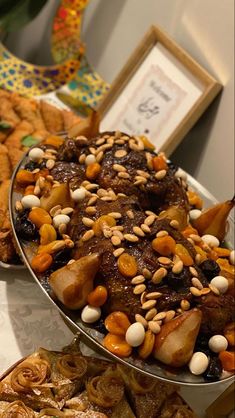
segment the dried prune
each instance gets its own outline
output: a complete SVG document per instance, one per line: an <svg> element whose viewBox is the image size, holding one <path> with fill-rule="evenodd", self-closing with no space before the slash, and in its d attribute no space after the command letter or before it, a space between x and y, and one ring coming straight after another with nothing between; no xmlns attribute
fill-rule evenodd
<svg viewBox="0 0 235 418"><path fill-rule="evenodd" d="M191 276L188 269L184 268L180 274L174 274L171 270L167 275L165 281L168 285L171 288L177 291L177 290L182 289L189 288L191 285Z"/></svg>
<svg viewBox="0 0 235 418"><path fill-rule="evenodd" d="M38 235L38 232L36 226L27 218L28 214L28 211L25 211L25 212L19 215L17 215L15 224L15 228L17 233L21 238L29 241L32 240L36 239Z"/></svg>
<svg viewBox="0 0 235 418"><path fill-rule="evenodd" d="M213 260L209 259L204 261L200 264L200 267L202 270L207 279L210 281L216 276L219 275L220 271L220 268L218 264Z"/></svg>
<svg viewBox="0 0 235 418"><path fill-rule="evenodd" d="M71 250L70 248L66 248L56 253L53 258L53 263L51 267L54 270L56 270L66 265L71 258Z"/></svg>
<svg viewBox="0 0 235 418"><path fill-rule="evenodd" d="M39 166L37 162L35 161L30 161L25 165L24 169L25 167L25 170L31 171L31 172L37 168L39 168Z"/></svg>
<svg viewBox="0 0 235 418"><path fill-rule="evenodd" d="M210 381L215 381L219 380L222 373L222 365L220 359L216 356L214 356L210 358L209 366L204 374L204 376L205 380Z"/></svg>
<svg viewBox="0 0 235 418"><path fill-rule="evenodd" d="M204 334L199 334L196 341L195 346L195 347L194 351L201 352L202 352L208 356L211 354L209 353L211 353L208 345L209 337Z"/></svg>

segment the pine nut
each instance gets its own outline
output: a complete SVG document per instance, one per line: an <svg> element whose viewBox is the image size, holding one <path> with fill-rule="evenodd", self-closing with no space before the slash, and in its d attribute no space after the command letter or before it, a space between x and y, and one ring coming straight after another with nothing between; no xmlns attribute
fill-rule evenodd
<svg viewBox="0 0 235 418"><path fill-rule="evenodd" d="M164 237L168 235L169 235L167 231L163 230L159 231L156 235L156 237Z"/></svg>
<svg viewBox="0 0 235 418"><path fill-rule="evenodd" d="M145 291L141 294L140 299L140 301L142 305L146 302L146 296L147 292Z"/></svg>
<svg viewBox="0 0 235 418"><path fill-rule="evenodd" d="M82 237L82 241L85 242L91 239L94 235L94 231L93 230L89 230L87 231L86 231Z"/></svg>
<svg viewBox="0 0 235 418"><path fill-rule="evenodd" d="M151 216L152 215L156 218L157 217L155 213L149 210L146 210L145 213L147 216Z"/></svg>
<svg viewBox="0 0 235 418"><path fill-rule="evenodd" d="M70 248L74 248L74 242L70 239L65 239L65 241L66 247Z"/></svg>
<svg viewBox="0 0 235 418"><path fill-rule="evenodd" d="M124 237L127 241L132 242L138 242L139 240L139 239L136 235L130 234L124 234Z"/></svg>
<svg viewBox="0 0 235 418"><path fill-rule="evenodd" d="M117 150L114 155L116 158L121 158L126 156L127 155L127 151L122 149L118 150Z"/></svg>
<svg viewBox="0 0 235 418"><path fill-rule="evenodd" d="M137 236L142 237L146 236L145 235L145 234L141 228L137 226L135 226L133 227L133 231Z"/></svg>
<svg viewBox="0 0 235 418"><path fill-rule="evenodd" d="M147 279L151 279L152 278L152 274L150 270L146 268L145 267L142 271L143 276Z"/></svg>
<svg viewBox="0 0 235 418"><path fill-rule="evenodd" d="M65 234L67 230L67 225L63 223L61 223L58 228L58 230L60 234L61 235Z"/></svg>
<svg viewBox="0 0 235 418"><path fill-rule="evenodd" d="M159 324L154 321L150 321L148 324L149 329L155 334L158 334L161 330L161 328Z"/></svg>
<svg viewBox="0 0 235 418"><path fill-rule="evenodd" d="M179 222L176 220L171 220L170 222L170 226L175 229L178 229L179 227Z"/></svg>
<svg viewBox="0 0 235 418"><path fill-rule="evenodd" d="M214 286L215 285L209 284L209 287L211 291L215 294L219 296L220 294L220 293L219 289Z"/></svg>
<svg viewBox="0 0 235 418"><path fill-rule="evenodd" d="M104 138L100 138L96 141L96 145L98 146L104 144L105 140Z"/></svg>
<svg viewBox="0 0 235 418"><path fill-rule="evenodd" d="M148 323L145 318L141 315L140 314L136 314L135 317L136 322L140 322L146 329L148 325Z"/></svg>
<svg viewBox="0 0 235 418"><path fill-rule="evenodd" d="M91 190L99 188L99 185L95 183L91 183L85 186L86 190L90 191Z"/></svg>
<svg viewBox="0 0 235 418"><path fill-rule="evenodd" d="M57 214L61 213L61 205L57 205L55 206L52 208L51 209L49 213L53 218L58 211L60 212Z"/></svg>
<svg viewBox="0 0 235 418"><path fill-rule="evenodd" d="M162 280L167 274L167 270L164 268L162 267L160 268L153 274L152 278L152 282L155 284L159 284Z"/></svg>
<svg viewBox="0 0 235 418"><path fill-rule="evenodd" d="M176 262L172 268L172 272L175 274L178 274L182 272L184 266L182 261L180 260Z"/></svg>
<svg viewBox="0 0 235 418"><path fill-rule="evenodd" d="M61 214L69 215L73 213L74 209L70 207L67 207L61 210Z"/></svg>
<svg viewBox="0 0 235 418"><path fill-rule="evenodd" d="M134 287L133 292L136 296L137 295L141 294L145 291L146 287L144 284L139 284Z"/></svg>
<svg viewBox="0 0 235 418"><path fill-rule="evenodd" d="M114 171L121 172L126 172L126 168L123 166L119 164L114 164L112 167Z"/></svg>
<svg viewBox="0 0 235 418"><path fill-rule="evenodd" d="M174 318L176 313L175 312L174 310L170 310L166 312L166 316L164 320L164 323L166 323L173 319Z"/></svg>
<svg viewBox="0 0 235 418"><path fill-rule="evenodd" d="M185 311L189 310L190 308L190 304L186 299L182 299L180 305L182 310Z"/></svg>
<svg viewBox="0 0 235 418"><path fill-rule="evenodd" d="M117 246L121 244L121 239L117 236L113 235L111 238L111 241L114 246Z"/></svg>
<svg viewBox="0 0 235 418"><path fill-rule="evenodd" d="M151 230L148 225L144 224L141 224L141 229L146 233L150 233L151 231Z"/></svg>
<svg viewBox="0 0 235 418"><path fill-rule="evenodd" d="M201 290L197 289L199 288L194 287L190 287L190 291L192 294L192 295L197 297L201 296Z"/></svg>
<svg viewBox="0 0 235 418"><path fill-rule="evenodd" d="M160 292L155 291L157 292L151 292L146 295L146 299L157 299L162 296L162 293Z"/></svg>
<svg viewBox="0 0 235 418"><path fill-rule="evenodd" d="M112 234L115 236L119 237L121 241L122 240L124 239L122 232L119 230L112 230Z"/></svg>
<svg viewBox="0 0 235 418"><path fill-rule="evenodd" d="M165 319L166 315L166 312L160 312L156 314L153 319L155 321L161 320Z"/></svg>
<svg viewBox="0 0 235 418"><path fill-rule="evenodd" d="M162 180L166 175L166 170L162 170L158 171L155 175L155 178L158 180Z"/></svg>
<svg viewBox="0 0 235 418"><path fill-rule="evenodd" d="M40 187L38 186L40 185L35 185L34 190L34 195L36 195L36 196L40 195L41 191Z"/></svg>
<svg viewBox="0 0 235 418"><path fill-rule="evenodd" d="M82 222L85 226L89 227L93 226L94 222L92 219L85 217L82 218Z"/></svg>
<svg viewBox="0 0 235 418"><path fill-rule="evenodd" d="M145 319L148 321L152 320L157 313L157 309L155 308L150 309L147 313L146 312Z"/></svg>
<svg viewBox="0 0 235 418"><path fill-rule="evenodd" d="M86 206L85 212L90 215L91 215L95 214L97 210L96 211L96 207L92 206L88 206L87 208Z"/></svg>
<svg viewBox="0 0 235 418"><path fill-rule="evenodd" d="M96 160L99 164L102 160L104 155L104 153L105 152L101 151L97 153L96 158Z"/></svg>
<svg viewBox="0 0 235 418"><path fill-rule="evenodd" d="M150 179L150 174L142 170L137 170L137 174L148 179L149 177Z"/></svg>
<svg viewBox="0 0 235 418"><path fill-rule="evenodd" d="M194 267L190 266L189 269L189 270L193 277L198 277L198 273L196 269Z"/></svg>
<svg viewBox="0 0 235 418"><path fill-rule="evenodd" d="M155 307L156 303L156 300L149 300L145 302L142 304L142 309L147 310L151 309L151 308Z"/></svg>
<svg viewBox="0 0 235 418"><path fill-rule="evenodd" d="M85 154L81 154L79 158L79 162L80 164L84 164L86 159L86 155Z"/></svg>
<svg viewBox="0 0 235 418"><path fill-rule="evenodd" d="M46 165L47 169L51 170L54 166L55 165L55 161L52 159L48 159L46 163Z"/></svg>
<svg viewBox="0 0 235 418"><path fill-rule="evenodd" d="M129 218L130 219L134 219L134 214L132 210L128 210L127 213L126 213Z"/></svg>
<svg viewBox="0 0 235 418"><path fill-rule="evenodd" d="M117 212L111 212L107 214L115 219L120 219L122 217L121 213Z"/></svg>
<svg viewBox="0 0 235 418"><path fill-rule="evenodd" d="M114 258L115 256L117 258L118 257L125 251L124 248L119 248L113 251Z"/></svg>
<svg viewBox="0 0 235 418"><path fill-rule="evenodd" d="M195 287L200 290L204 287L203 286L199 279L197 277L193 277L191 280L192 283L194 287Z"/></svg>
<svg viewBox="0 0 235 418"><path fill-rule="evenodd" d="M130 175L126 172L119 172L118 175L119 178L128 179L130 178Z"/></svg>
<svg viewBox="0 0 235 418"><path fill-rule="evenodd" d="M21 211L23 210L23 206L20 201L16 201L15 206L16 211L20 212Z"/></svg>
<svg viewBox="0 0 235 418"><path fill-rule="evenodd" d="M202 261L202 258L200 254L196 254L195 260L197 265L200 265Z"/></svg>
<svg viewBox="0 0 235 418"><path fill-rule="evenodd" d="M158 261L160 264L169 265L172 263L172 260L167 257L158 257Z"/></svg>
<svg viewBox="0 0 235 418"><path fill-rule="evenodd" d="M154 222L156 218L157 217L153 215L149 215L144 221L144 224L148 226L151 226Z"/></svg>
<svg viewBox="0 0 235 418"><path fill-rule="evenodd" d="M205 295L209 293L210 293L211 289L208 287L203 288L200 292L201 292L201 295Z"/></svg>
<svg viewBox="0 0 235 418"><path fill-rule="evenodd" d="M140 275L137 275L139 276L135 276L131 281L131 284L135 285L144 283L145 279L144 276Z"/></svg>
<svg viewBox="0 0 235 418"><path fill-rule="evenodd" d="M195 234L190 234L189 237L190 238L196 243L200 243L202 240L200 236Z"/></svg>
<svg viewBox="0 0 235 418"><path fill-rule="evenodd" d="M92 196L88 201L87 205L90 206L94 205L96 202L98 198L97 196Z"/></svg>

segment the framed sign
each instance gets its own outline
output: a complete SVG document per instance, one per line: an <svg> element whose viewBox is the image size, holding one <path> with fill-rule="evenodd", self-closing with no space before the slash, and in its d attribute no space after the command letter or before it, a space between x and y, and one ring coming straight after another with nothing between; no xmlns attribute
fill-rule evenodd
<svg viewBox="0 0 235 418"><path fill-rule="evenodd" d="M204 69L184 50L173 40L159 28L152 25L115 80L100 106L98 110L101 116L101 130L118 130L128 133L139 135L147 135L154 144L158 150L165 151L168 156L172 152L209 105L222 88L221 84L216 80Z"/></svg>

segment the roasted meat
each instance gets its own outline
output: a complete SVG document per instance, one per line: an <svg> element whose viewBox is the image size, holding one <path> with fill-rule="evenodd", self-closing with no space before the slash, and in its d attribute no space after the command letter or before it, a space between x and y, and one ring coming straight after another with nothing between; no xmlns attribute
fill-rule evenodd
<svg viewBox="0 0 235 418"><path fill-rule="evenodd" d="M146 152L144 149L138 149L138 146L130 145L135 149L130 149L128 141L135 141L130 137L125 135L126 140L119 139L119 142L112 143L115 133L106 132L97 137L88 141L81 137L77 139L67 139L58 152L58 159L64 162L81 162L83 157L93 152L102 153L101 170L99 175L96 180L100 187L106 190L110 188L116 193L124 193L129 196L134 195L138 197L139 203L144 209L154 209L157 213L165 209L171 205L179 206L188 211L188 200L184 189L175 176L175 170L170 165L164 178L157 182L155 176L156 173L151 165L150 160L155 154L151 151ZM126 175L117 172L114 168L115 164L125 167ZM77 187L82 181L86 179L84 169L84 176L79 175L76 183ZM59 180L58 174L54 170L53 175ZM108 136L111 139L109 143L104 143ZM144 180L146 177L148 181Z"/></svg>

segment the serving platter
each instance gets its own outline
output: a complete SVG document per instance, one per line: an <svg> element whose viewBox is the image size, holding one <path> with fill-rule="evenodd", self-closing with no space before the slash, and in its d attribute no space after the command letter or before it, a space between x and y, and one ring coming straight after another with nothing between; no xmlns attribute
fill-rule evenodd
<svg viewBox="0 0 235 418"><path fill-rule="evenodd" d="M206 382L202 376L196 376L190 373L187 367L179 369L172 369L154 360L148 360L144 361L134 356L134 355L124 359L117 356L106 349L102 344L104 334L93 327L83 323L80 317L80 313L66 308L58 301L54 299L47 281L42 279L32 270L30 261L35 253L36 246L29 246L28 242L18 238L15 228L16 216L15 205L16 201L20 200L22 196L16 188L16 175L19 169L23 168L28 161L28 154L26 154L16 168L13 174L9 199L10 216L14 235L22 258L29 271L34 279L53 304L57 307L67 323L76 331L80 332L96 347L103 352L103 354L113 359L131 367L145 374L165 381L177 383L183 385L200 385L205 386L221 383L221 381L211 382ZM202 198L204 202L204 208L217 203L216 199L200 184L188 174L187 182L190 188L198 193ZM230 228L228 228L227 239L228 245L232 247L234 245L233 241L234 235L234 225L231 217L229 221ZM221 380L228 382L234 378L227 373Z"/></svg>

